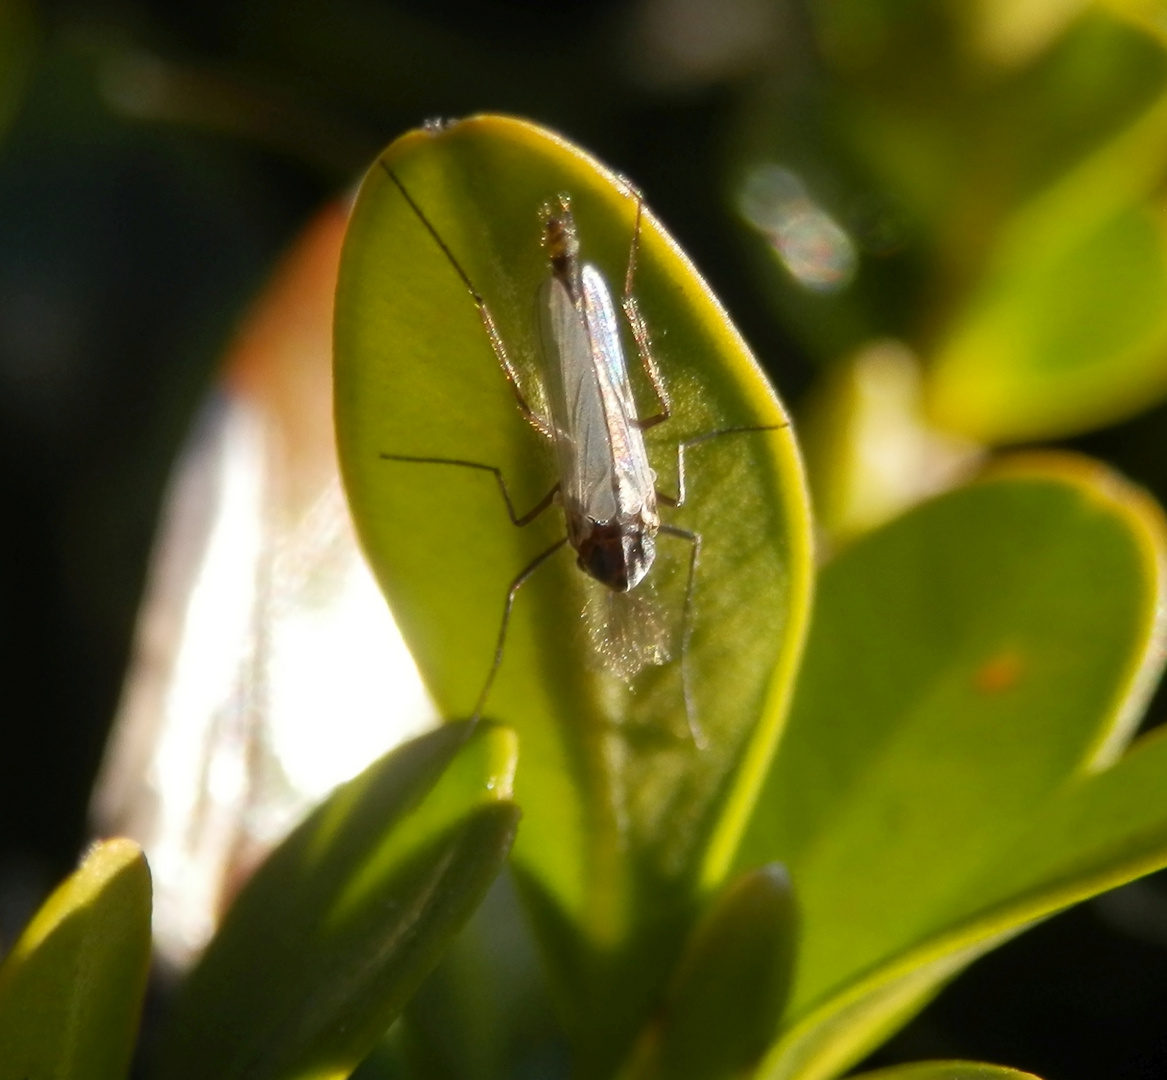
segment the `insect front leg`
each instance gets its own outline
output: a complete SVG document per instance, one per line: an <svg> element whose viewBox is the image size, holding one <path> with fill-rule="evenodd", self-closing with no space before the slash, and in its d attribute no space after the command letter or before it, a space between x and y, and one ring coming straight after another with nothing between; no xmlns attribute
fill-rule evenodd
<svg viewBox="0 0 1167 1080"><path fill-rule="evenodd" d="M671 402L658 367L652 353L650 334L633 291L642 223L644 202L641 192L630 183L626 182L630 192L636 198L636 209L634 229L630 246L621 305L633 335L641 364L652 386L658 405L658 412L652 416L636 420L640 430L646 430L668 419L671 415Z"/></svg>
<svg viewBox="0 0 1167 1080"><path fill-rule="evenodd" d="M546 438L553 438L554 434L548 422L532 408L522 390L517 370L510 357L486 301L449 247L401 181L382 158L380 164L416 216L444 255L472 298L495 356L514 395L521 413L526 421Z"/></svg>

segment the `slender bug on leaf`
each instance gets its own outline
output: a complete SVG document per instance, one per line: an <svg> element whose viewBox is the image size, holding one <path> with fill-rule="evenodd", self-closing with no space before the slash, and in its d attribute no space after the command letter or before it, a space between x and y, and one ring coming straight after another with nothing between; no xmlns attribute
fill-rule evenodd
<svg viewBox="0 0 1167 1080"><path fill-rule="evenodd" d="M685 498L685 450L721 435L778 430L781 425L730 428L707 433L677 444L678 492L673 496L657 491L642 432L671 418L670 400L651 351L649 335L633 293L644 201L635 190L636 214L621 303L636 344L638 356L656 396L659 411L643 419L638 417L611 293L602 275L593 265L580 262L578 235L568 196L562 195L542 208L543 242L551 269L538 295L548 417L540 416L527 402L516 370L486 302L443 239L397 175L382 161L386 173L444 255L472 298L499 363L525 419L554 445L559 480L527 513L518 514L499 467L469 460L381 453L384 460L471 468L494 474L513 524L524 527L557 501L566 516L566 534L532 560L512 581L505 599L493 661L471 717L480 716L502 661L510 617L518 592L536 570L568 542L576 552L578 567L614 593L626 594L642 583L654 563L658 533L690 544L681 633L681 677L689 731L695 746L704 747L705 739L696 715L687 664L692 628L692 594L703 540L698 533L661 522L657 506L681 507Z"/></svg>

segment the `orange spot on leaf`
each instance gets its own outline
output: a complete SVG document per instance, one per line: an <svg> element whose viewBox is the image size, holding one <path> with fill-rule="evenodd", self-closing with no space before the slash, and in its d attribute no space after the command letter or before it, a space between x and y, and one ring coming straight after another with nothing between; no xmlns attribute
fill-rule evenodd
<svg viewBox="0 0 1167 1080"><path fill-rule="evenodd" d="M975 672L973 678L974 689L981 694L998 694L1013 688L1024 673L1025 664L1021 656L1016 651L1009 650L998 653L982 664Z"/></svg>

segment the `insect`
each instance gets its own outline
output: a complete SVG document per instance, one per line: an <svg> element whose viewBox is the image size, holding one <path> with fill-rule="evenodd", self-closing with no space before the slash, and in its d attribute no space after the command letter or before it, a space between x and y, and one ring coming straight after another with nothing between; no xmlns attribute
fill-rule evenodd
<svg viewBox="0 0 1167 1080"><path fill-rule="evenodd" d="M671 418L672 405L652 353L649 334L633 292L644 202L635 189L636 212L621 305L636 344L637 353L657 400L658 411L647 417L638 417L611 292L597 267L581 262L579 236L568 196L562 194L542 207L542 241L551 270L540 286L539 306L548 417L532 408L485 299L399 177L382 161L385 172L442 252L472 298L503 373L527 422L553 444L559 480L528 512L518 514L501 470L497 466L461 459L381 453L384 460L477 469L494 475L514 526L526 526L556 502L564 510L566 534L530 561L512 581L506 596L492 663L471 717L480 716L503 658L508 626L517 595L532 575L567 543L574 549L578 567L613 593L626 594L641 584L655 563L657 535L667 535L690 545L681 621L681 682L690 736L698 748L706 744L696 713L688 666L692 621L692 596L702 544L701 534L661 521L657 505L680 507L685 501L685 451L696 444L726 434L775 430L784 424L723 429L682 441L677 447L678 485L676 496L658 491L642 432Z"/></svg>

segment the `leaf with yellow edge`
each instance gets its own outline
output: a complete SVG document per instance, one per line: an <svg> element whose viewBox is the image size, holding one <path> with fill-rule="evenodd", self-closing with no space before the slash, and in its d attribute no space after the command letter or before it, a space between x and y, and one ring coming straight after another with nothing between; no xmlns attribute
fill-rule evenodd
<svg viewBox="0 0 1167 1080"><path fill-rule="evenodd" d="M691 447L687 455L687 502L663 518L704 538L692 594L692 639L683 659L683 620L691 545L678 536L658 536L656 562L645 584L621 599L580 573L566 548L535 572L518 595L486 713L517 729L524 756L516 793L526 815L514 854L574 1037L584 1056L617 1054L656 1003L702 893L722 881L780 729L806 624L811 576L809 516L801 468L789 427L721 436ZM561 138L526 122L486 116L408 134L392 145L364 178L345 243L336 309L336 409L342 471L362 542L432 694L450 718L470 714L491 669L508 587L524 567L564 535L563 515L554 507L523 529L514 527L494 476L482 469L386 460L385 454L452 459L499 468L519 514L536 505L556 481L551 447L523 418L462 274L483 298L529 397L539 399L538 288L549 273L539 210L549 200L569 194L585 260L595 264L618 292L626 272L638 203L627 183ZM726 428L785 425L785 413L708 287L650 212L643 211L634 289L673 408L672 417L645 433L661 491L677 493L677 443ZM624 682L590 640L612 606L624 614L629 633L659 634L670 659ZM690 735L681 682L686 664L704 749ZM647 378L634 363L631 377L644 417L656 410Z"/></svg>

